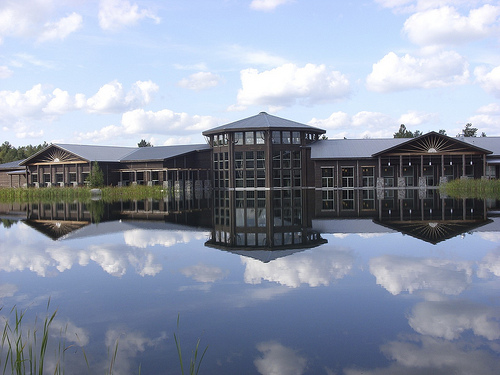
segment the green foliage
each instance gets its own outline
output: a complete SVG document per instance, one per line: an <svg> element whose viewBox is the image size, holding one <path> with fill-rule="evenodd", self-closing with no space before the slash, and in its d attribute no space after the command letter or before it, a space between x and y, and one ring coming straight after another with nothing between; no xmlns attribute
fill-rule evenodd
<svg viewBox="0 0 500 375"><path fill-rule="evenodd" d="M19 160L23 160L36 153L44 148L49 145L45 142L42 144L36 146L30 145L26 146L22 146L17 148L13 146L6 140L0 147L0 164L6 163Z"/></svg>
<svg viewBox="0 0 500 375"><path fill-rule="evenodd" d="M440 192L448 196L455 198L466 198L489 199L500 199L500 180L495 179L491 180L485 179L457 179L440 186Z"/></svg>
<svg viewBox="0 0 500 375"><path fill-rule="evenodd" d="M200 343L200 339L198 339L194 351L193 349L192 355L189 361L189 370L188 375L197 375L204 357L208 349L208 344L205 348L199 360L198 359L198 352ZM182 350L181 346L180 339L178 338L176 333L174 333L174 338L176 346L180 364L181 370L181 374L184 375L184 363L182 355ZM177 329L179 329L180 321L180 317L178 314L177 323Z"/></svg>
<svg viewBox="0 0 500 375"><path fill-rule="evenodd" d="M471 123L467 123L462 131L463 136L466 137L476 137L478 129L473 127ZM484 133L483 131L484 136L486 136Z"/></svg>
<svg viewBox="0 0 500 375"><path fill-rule="evenodd" d="M153 145L149 142L143 139L140 139L142 140L138 143L138 147L153 147Z"/></svg>
<svg viewBox="0 0 500 375"><path fill-rule="evenodd" d="M88 183L90 187L94 188L98 188L104 186L104 174L99 165L97 161L94 161L92 165L91 172L88 177L86 181Z"/></svg>
<svg viewBox="0 0 500 375"><path fill-rule="evenodd" d="M422 133L421 131L417 130L414 132L408 130L404 124L401 124L399 129L398 132L394 133L393 137L396 138L412 138L420 136Z"/></svg>

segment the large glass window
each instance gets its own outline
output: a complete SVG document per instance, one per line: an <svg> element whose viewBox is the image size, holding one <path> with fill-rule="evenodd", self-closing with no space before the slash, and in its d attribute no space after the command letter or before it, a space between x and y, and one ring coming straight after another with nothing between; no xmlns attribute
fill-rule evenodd
<svg viewBox="0 0 500 375"><path fill-rule="evenodd" d="M235 145L243 145L244 143L244 139L243 132L238 132L234 133L234 141Z"/></svg>
<svg viewBox="0 0 500 375"><path fill-rule="evenodd" d="M282 134L282 143L285 144L290 144L291 142L291 132L289 131L283 131Z"/></svg>
<svg viewBox="0 0 500 375"><path fill-rule="evenodd" d="M245 144L249 145L253 145L254 143L254 132L245 132Z"/></svg>
<svg viewBox="0 0 500 375"><path fill-rule="evenodd" d="M334 186L334 168L332 167L323 167L322 169L321 167L322 179L322 187L327 188L333 188Z"/></svg>
<svg viewBox="0 0 500 375"><path fill-rule="evenodd" d="M300 144L301 142L300 136L300 132L295 131L293 132L292 133L292 143L295 144Z"/></svg>
<svg viewBox="0 0 500 375"><path fill-rule="evenodd" d="M279 131L272 131L272 143L275 144L280 144L281 142L281 132Z"/></svg>
<svg viewBox="0 0 500 375"><path fill-rule="evenodd" d="M354 187L354 167L342 167L342 187Z"/></svg>
<svg viewBox="0 0 500 375"><path fill-rule="evenodd" d="M334 210L334 190L323 190L322 193L322 209L325 210Z"/></svg>
<svg viewBox="0 0 500 375"><path fill-rule="evenodd" d="M342 209L345 210L353 210L354 208L354 190L348 189L350 190L342 190Z"/></svg>
<svg viewBox="0 0 500 375"><path fill-rule="evenodd" d="M265 132L261 131L257 131L255 134L255 143L258 144L265 144Z"/></svg>
<svg viewBox="0 0 500 375"><path fill-rule="evenodd" d="M363 187L373 187L374 185L374 167L362 167L362 171Z"/></svg>

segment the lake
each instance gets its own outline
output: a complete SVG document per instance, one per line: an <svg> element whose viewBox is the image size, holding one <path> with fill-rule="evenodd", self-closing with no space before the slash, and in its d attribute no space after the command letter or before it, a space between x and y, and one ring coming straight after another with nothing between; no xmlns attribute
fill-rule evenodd
<svg viewBox="0 0 500 375"><path fill-rule="evenodd" d="M390 193L333 191L331 201L327 193L281 192L227 193L159 201L121 202L108 205L98 202L3 204L1 208L0 245L0 281L1 315L7 317L12 307L27 311L23 323L28 330L48 312L58 311L51 328L53 346L65 342L64 367L69 374L106 373L116 346L113 374L181 374L174 333L179 340L186 366L199 338L199 357L208 344L200 369L201 374L497 374L500 364L500 220L495 202L441 198L437 192ZM337 209L311 207L318 199L316 194L325 197ZM54 347L46 354L46 367L54 373Z"/></svg>

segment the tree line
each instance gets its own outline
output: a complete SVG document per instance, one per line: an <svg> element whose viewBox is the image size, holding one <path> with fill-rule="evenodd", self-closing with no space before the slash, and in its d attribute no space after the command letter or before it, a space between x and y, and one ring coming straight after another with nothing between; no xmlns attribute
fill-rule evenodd
<svg viewBox="0 0 500 375"><path fill-rule="evenodd" d="M0 147L0 164L6 163L19 160L23 160L36 153L44 148L49 145L45 142L41 144L33 146L34 145L22 146L16 148L7 141L5 141Z"/></svg>
<svg viewBox="0 0 500 375"><path fill-rule="evenodd" d="M394 138L413 138L421 136L423 134L421 131L417 130L413 132L407 129L405 125L401 123L399 130L395 133L393 135ZM463 129L462 129L461 133L457 135L457 137L461 136L466 137L477 137L478 129L472 126L472 123L467 123ZM446 132L443 128L438 131L439 134L446 135ZM485 132L481 132L481 137L486 137Z"/></svg>

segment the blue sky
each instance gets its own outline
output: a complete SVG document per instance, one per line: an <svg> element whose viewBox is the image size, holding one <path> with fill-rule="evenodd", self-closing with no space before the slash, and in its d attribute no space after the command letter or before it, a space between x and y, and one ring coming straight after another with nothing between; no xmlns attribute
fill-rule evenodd
<svg viewBox="0 0 500 375"><path fill-rule="evenodd" d="M326 129L328 138L365 138L392 137L402 122L411 130L429 131L443 129L453 137L469 122L489 136L500 136L500 5L499 1L463 0L163 0L1 0L0 5L0 110L1 142L8 141L15 146L48 142L135 146L143 138L158 146L182 143L204 143L201 131L265 111L278 116Z"/></svg>

